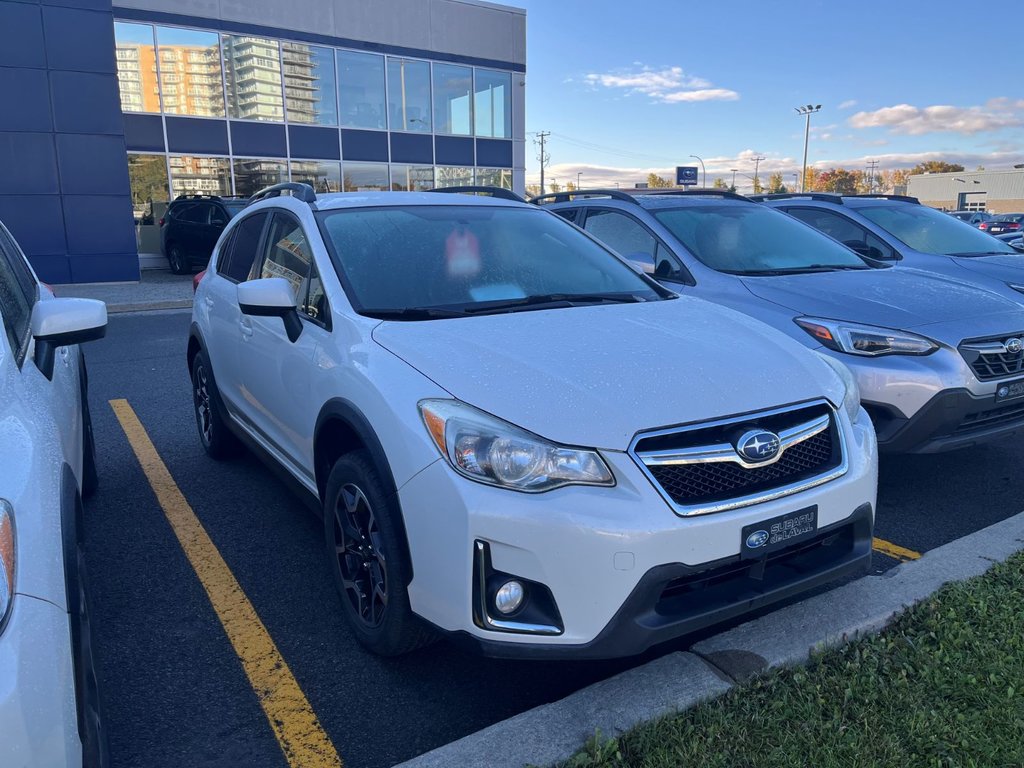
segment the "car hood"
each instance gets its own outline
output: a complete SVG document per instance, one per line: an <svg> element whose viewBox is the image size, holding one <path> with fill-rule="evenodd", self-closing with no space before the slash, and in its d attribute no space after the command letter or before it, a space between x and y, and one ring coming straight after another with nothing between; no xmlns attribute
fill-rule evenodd
<svg viewBox="0 0 1024 768"><path fill-rule="evenodd" d="M717 418L822 397L841 403L844 388L837 375L813 354L788 337L748 317L693 297L639 304L586 306L417 322L385 322L373 329L373 339L442 387L458 399L556 442L624 451L637 431Z"/></svg>
<svg viewBox="0 0 1024 768"><path fill-rule="evenodd" d="M1019 309L1020 305L1010 299L971 284L907 268L889 268L858 271L841 271L783 276L741 278L749 291L760 298L788 308L799 314L900 329L909 329L925 325L961 320Z"/></svg>
<svg viewBox="0 0 1024 768"><path fill-rule="evenodd" d="M953 262L967 271L1006 282L1024 283L1024 254L1006 254L978 257L951 257Z"/></svg>

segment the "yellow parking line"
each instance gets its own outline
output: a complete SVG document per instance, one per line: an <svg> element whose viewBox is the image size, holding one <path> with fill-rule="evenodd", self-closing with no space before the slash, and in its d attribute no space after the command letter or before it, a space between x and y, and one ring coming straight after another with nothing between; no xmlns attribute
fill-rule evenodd
<svg viewBox="0 0 1024 768"><path fill-rule="evenodd" d="M905 562L921 558L921 553L907 549L883 539L873 538L873 549L888 556Z"/></svg>
<svg viewBox="0 0 1024 768"><path fill-rule="evenodd" d="M291 768L340 768L342 761L272 639L239 584L176 484L134 411L126 400L118 399L109 402L155 494L185 553L201 582L246 673Z"/></svg>

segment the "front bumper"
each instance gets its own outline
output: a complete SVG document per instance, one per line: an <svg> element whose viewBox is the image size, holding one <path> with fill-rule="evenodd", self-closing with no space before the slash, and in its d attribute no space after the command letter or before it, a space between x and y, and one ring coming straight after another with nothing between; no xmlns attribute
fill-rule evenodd
<svg viewBox="0 0 1024 768"><path fill-rule="evenodd" d="M844 423L849 467L844 476L823 485L781 498L733 510L686 518L676 514L626 453L603 452L618 482L614 488L572 486L533 496L473 483L455 473L441 459L418 474L399 490L414 571L408 590L413 611L430 623L494 656L612 657L639 653L650 646L733 617L866 567L868 561L877 481L877 453L873 429L863 410L855 423ZM546 587L557 609L560 632L543 634L493 630L474 620L474 548L485 543L493 569ZM818 508L817 546L813 554L781 551L768 562L760 580L749 562L739 563L742 528L812 505Z"/></svg>
<svg viewBox="0 0 1024 768"><path fill-rule="evenodd" d="M994 394L978 396L965 389L957 389L938 393L909 419L887 404L864 401L864 406L871 416L876 428L880 452L888 453L936 453L965 448L1003 438L1024 432L1024 398L996 404Z"/></svg>
<svg viewBox="0 0 1024 768"><path fill-rule="evenodd" d="M69 615L49 602L17 594L9 622L0 639L0 763L4 768L82 766L83 758L77 723L75 676L72 657Z"/></svg>

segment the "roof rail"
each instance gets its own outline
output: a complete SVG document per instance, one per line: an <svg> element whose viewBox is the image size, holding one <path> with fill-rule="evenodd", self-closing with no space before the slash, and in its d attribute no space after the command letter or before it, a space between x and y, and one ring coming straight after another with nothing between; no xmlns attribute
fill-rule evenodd
<svg viewBox="0 0 1024 768"><path fill-rule="evenodd" d="M807 192L787 192L785 193L775 193L751 195L748 199L759 202L774 200L791 199L808 199L834 203L841 205L843 196L835 193Z"/></svg>
<svg viewBox="0 0 1024 768"><path fill-rule="evenodd" d="M604 197L625 201L633 202L633 195L618 189L591 189L587 190L576 190L550 193L534 196L528 202L539 205L547 203L554 203L567 202L575 198Z"/></svg>
<svg viewBox="0 0 1024 768"><path fill-rule="evenodd" d="M205 193L185 193L174 198L174 201L181 200L209 200L213 201L235 199L247 199L247 196L237 195L216 195Z"/></svg>
<svg viewBox="0 0 1024 768"><path fill-rule="evenodd" d="M290 192L292 196L306 203L311 204L316 202L316 194L312 187L308 184L297 182L284 182L265 188L252 195L249 199L249 204L268 198L281 196L284 192Z"/></svg>
<svg viewBox="0 0 1024 768"><path fill-rule="evenodd" d="M920 204L919 198L905 195L889 194L878 194L864 194L844 195L844 197L859 198L872 198L894 200L917 204Z"/></svg>
<svg viewBox="0 0 1024 768"><path fill-rule="evenodd" d="M510 190L502 187L483 185L460 185L462 186L441 187L437 187L424 191L433 192L463 194L476 194L490 196L496 198L521 202L526 202L525 198Z"/></svg>
<svg viewBox="0 0 1024 768"><path fill-rule="evenodd" d="M744 201L749 201L751 198L727 190L712 188L656 188L654 189L642 189L633 191L632 194L636 195L681 196L702 196L719 197Z"/></svg>

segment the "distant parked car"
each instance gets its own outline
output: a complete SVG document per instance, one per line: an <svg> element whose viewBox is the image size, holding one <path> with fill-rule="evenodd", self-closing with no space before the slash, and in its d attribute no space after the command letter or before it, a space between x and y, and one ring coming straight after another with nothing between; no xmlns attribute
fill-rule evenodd
<svg viewBox="0 0 1024 768"><path fill-rule="evenodd" d="M74 298L57 298L38 281L9 232L0 224L0 397L0 715L0 766L90 767L108 765L90 640L87 584L82 546L82 499L97 488L95 453L88 406L86 368L79 344L104 335L107 311L103 302Z"/></svg>
<svg viewBox="0 0 1024 768"><path fill-rule="evenodd" d="M956 211L948 214L973 226L980 227L980 224L987 223L992 217L989 213L978 211Z"/></svg>
<svg viewBox="0 0 1024 768"><path fill-rule="evenodd" d="M543 206L569 219L682 294L712 300L765 322L849 367L858 381L863 403L875 424L881 451L929 453L963 448L1024 430L1024 373L1024 352L1006 353L1006 367L988 367L989 356L1004 339L1020 340L1024 327L1023 297L1002 285L1002 295L970 284L967 272L958 281L914 270L892 269L864 257L881 255L866 249L863 256L791 218L736 194L708 190L626 193L617 189L543 195L534 201L552 201ZM998 242L935 211L946 223L1001 248ZM1005 397L998 391L1012 384Z"/></svg>
<svg viewBox="0 0 1024 768"><path fill-rule="evenodd" d="M176 198L170 205L164 217L160 219L161 251L168 261L173 274L186 274L196 267L205 267L216 243L227 224L247 203L249 199L201 195L186 195Z"/></svg>
<svg viewBox="0 0 1024 768"><path fill-rule="evenodd" d="M979 227L990 234L995 235L1011 233L1020 233L1024 225L1024 213L1009 213L995 216L983 227Z"/></svg>
<svg viewBox="0 0 1024 768"><path fill-rule="evenodd" d="M1024 251L1024 233L1018 232L1013 232L1004 234L993 235L998 239L1008 244L1019 251Z"/></svg>

